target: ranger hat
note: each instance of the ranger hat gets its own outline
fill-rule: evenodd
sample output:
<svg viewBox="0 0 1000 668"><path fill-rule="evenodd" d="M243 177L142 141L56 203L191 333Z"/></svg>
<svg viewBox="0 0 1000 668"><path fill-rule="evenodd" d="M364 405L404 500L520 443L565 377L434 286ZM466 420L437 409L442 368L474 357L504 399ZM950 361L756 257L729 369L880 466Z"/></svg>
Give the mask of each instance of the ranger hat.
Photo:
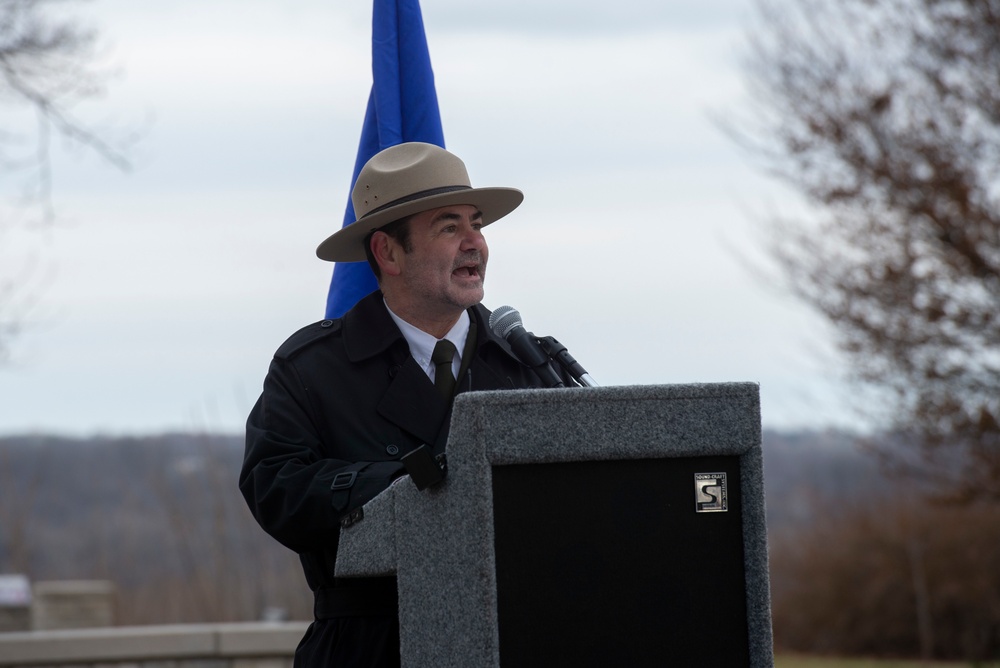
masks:
<svg viewBox="0 0 1000 668"><path fill-rule="evenodd" d="M465 165L461 159L444 149L432 144L413 142L392 146L373 156L361 170L352 193L352 203L357 219L327 238L317 247L316 254L320 259L337 262L350 262L367 260L363 242L369 233L389 223L414 214L444 206L464 204L475 206L482 212L481 225L488 225L513 211L523 201L523 193L517 189L500 187L472 188Z"/></svg>

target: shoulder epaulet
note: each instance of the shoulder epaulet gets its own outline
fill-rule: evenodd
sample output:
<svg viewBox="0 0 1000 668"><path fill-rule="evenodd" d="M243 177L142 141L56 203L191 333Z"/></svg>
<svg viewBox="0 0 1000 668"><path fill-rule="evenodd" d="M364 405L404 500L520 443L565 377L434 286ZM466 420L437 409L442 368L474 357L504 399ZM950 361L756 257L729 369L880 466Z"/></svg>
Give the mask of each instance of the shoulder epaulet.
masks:
<svg viewBox="0 0 1000 668"><path fill-rule="evenodd" d="M275 358L288 359L298 351L310 345L315 342L341 331L342 319L327 319L306 326L294 333L279 347L275 354Z"/></svg>

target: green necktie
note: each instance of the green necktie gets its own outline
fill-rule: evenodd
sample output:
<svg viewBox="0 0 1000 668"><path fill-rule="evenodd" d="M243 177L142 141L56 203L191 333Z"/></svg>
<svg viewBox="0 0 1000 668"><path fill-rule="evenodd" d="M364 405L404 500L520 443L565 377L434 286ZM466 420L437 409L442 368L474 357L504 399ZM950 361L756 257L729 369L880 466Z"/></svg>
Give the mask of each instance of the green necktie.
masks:
<svg viewBox="0 0 1000 668"><path fill-rule="evenodd" d="M451 400L456 381L452 369L453 360L457 350L454 344L445 338L437 342L432 354L432 361L435 365L435 386L446 400Z"/></svg>

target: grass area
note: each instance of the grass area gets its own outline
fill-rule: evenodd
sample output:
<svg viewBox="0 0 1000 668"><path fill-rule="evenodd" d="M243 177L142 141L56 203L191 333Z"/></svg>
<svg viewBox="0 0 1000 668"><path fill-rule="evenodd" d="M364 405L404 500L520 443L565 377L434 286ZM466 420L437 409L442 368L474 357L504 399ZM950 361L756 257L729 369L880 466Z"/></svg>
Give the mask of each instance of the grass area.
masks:
<svg viewBox="0 0 1000 668"><path fill-rule="evenodd" d="M994 662L985 663L957 662L933 662L890 660L860 659L850 659L803 657L787 655L780 655L775 657L775 668L1000 668L1000 663Z"/></svg>

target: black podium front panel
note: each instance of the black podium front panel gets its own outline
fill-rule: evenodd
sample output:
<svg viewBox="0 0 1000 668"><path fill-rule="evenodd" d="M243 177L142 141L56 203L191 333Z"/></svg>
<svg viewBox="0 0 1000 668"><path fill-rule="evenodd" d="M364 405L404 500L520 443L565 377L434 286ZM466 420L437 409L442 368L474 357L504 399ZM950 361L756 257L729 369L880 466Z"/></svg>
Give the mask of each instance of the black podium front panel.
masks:
<svg viewBox="0 0 1000 668"><path fill-rule="evenodd" d="M739 457L733 456L701 457L505 465L492 466L500 665L515 668L565 666L749 666L746 595L741 513Z"/></svg>

